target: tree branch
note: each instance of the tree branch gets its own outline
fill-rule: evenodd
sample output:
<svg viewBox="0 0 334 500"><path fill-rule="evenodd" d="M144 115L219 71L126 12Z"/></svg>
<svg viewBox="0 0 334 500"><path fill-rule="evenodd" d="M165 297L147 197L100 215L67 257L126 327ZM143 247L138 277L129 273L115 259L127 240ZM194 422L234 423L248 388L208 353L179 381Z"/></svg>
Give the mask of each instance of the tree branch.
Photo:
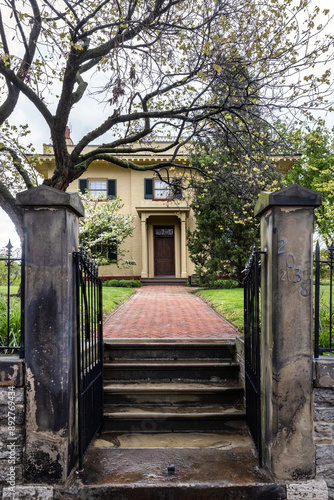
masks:
<svg viewBox="0 0 334 500"><path fill-rule="evenodd" d="M28 190L29 189L33 187L34 187L34 185L31 181L28 174L27 173L22 164L22 160L14 149L8 146L2 145L0 145L0 152L8 152L12 158L13 162L13 165L22 178Z"/></svg>

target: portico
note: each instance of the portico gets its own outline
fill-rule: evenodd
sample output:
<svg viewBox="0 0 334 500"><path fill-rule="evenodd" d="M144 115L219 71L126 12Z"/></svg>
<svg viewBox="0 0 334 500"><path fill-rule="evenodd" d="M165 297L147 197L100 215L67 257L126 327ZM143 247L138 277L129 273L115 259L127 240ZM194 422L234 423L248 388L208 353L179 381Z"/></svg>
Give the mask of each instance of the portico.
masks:
<svg viewBox="0 0 334 500"><path fill-rule="evenodd" d="M189 206L175 206L171 207L136 207L141 223L141 237L142 263L141 278L152 278L160 276L173 276L177 278L184 278L188 277L186 236L187 224L190 210Z"/></svg>

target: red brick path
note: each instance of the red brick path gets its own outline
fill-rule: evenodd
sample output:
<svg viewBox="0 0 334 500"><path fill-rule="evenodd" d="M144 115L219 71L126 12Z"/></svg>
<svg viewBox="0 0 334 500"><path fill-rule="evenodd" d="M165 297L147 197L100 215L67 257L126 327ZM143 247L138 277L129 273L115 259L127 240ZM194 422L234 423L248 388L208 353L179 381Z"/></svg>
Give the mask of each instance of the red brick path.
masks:
<svg viewBox="0 0 334 500"><path fill-rule="evenodd" d="M217 339L228 338L233 338L238 335L238 330L216 313L198 297L185 287L181 286L153 286L144 286L114 313L109 317L104 325L104 338L213 338Z"/></svg>

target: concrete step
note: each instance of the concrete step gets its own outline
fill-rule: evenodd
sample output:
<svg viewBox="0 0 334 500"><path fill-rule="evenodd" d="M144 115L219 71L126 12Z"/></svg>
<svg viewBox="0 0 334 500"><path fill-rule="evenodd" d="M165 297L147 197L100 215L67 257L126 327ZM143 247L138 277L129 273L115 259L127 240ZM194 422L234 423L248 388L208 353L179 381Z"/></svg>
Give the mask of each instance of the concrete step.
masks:
<svg viewBox="0 0 334 500"><path fill-rule="evenodd" d="M200 359L222 360L235 359L235 342L230 340L205 340L201 341L188 339L179 341L143 340L126 339L125 341L111 340L106 340L104 344L104 358L105 362L116 360L147 359L154 359L158 360L167 359L173 360Z"/></svg>
<svg viewBox="0 0 334 500"><path fill-rule="evenodd" d="M265 469L259 469L254 447L249 434L231 433L194 433L182 434L169 432L154 434L128 434L116 433L99 436L87 452L83 468L70 488L58 487L57 500L158 500L287 500L286 487L274 483ZM174 465L174 472L168 472L169 465Z"/></svg>
<svg viewBox="0 0 334 500"><path fill-rule="evenodd" d="M141 380L156 381L160 381L164 380L169 381L193 381L198 380L216 382L224 380L237 380L239 375L239 363L232 361L219 362L215 361L194 361L190 360L178 361L163 360L157 361L153 360L137 361L133 360L129 361L104 363L104 381L116 380L123 381L137 381Z"/></svg>
<svg viewBox="0 0 334 500"><path fill-rule="evenodd" d="M246 417L244 409L242 404L233 406L227 405L176 406L172 407L147 405L137 406L125 406L105 405L104 418L102 432L131 430L131 432L174 431L198 431L229 430L237 421L243 423Z"/></svg>
<svg viewBox="0 0 334 500"><path fill-rule="evenodd" d="M229 431L236 426L245 426L245 413L243 403L243 390L239 381L240 366L235 360L235 346L234 341L152 341L125 341L105 342L104 378L104 394L105 402L103 432L118 431L136 432L165 431L201 431L224 430Z"/></svg>
<svg viewBox="0 0 334 500"><path fill-rule="evenodd" d="M140 280L143 286L148 285L178 285L183 286L187 284L188 280L187 278L177 278L170 276L172 277L166 277L146 278L141 278Z"/></svg>
<svg viewBox="0 0 334 500"><path fill-rule="evenodd" d="M164 406L176 405L201 405L216 404L218 401L223 404L231 403L238 404L243 402L244 389L241 386L238 381L232 381L225 385L218 385L215 383L179 383L174 382L164 383L105 383L104 388L104 400L105 404L126 405L135 405L152 404Z"/></svg>

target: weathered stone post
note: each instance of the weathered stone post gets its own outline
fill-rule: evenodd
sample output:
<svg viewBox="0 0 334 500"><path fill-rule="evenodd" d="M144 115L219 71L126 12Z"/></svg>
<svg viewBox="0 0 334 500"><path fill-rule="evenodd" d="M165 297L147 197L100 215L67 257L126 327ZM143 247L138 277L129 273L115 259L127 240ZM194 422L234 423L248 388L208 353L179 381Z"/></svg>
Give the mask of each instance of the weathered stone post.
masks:
<svg viewBox="0 0 334 500"><path fill-rule="evenodd" d="M313 407L312 298L313 242L314 207L321 205L321 195L298 185L293 185L279 191L260 195L255 210L256 215L261 216L261 248L266 254L262 261L262 287L261 291L262 311L261 344L262 424L262 445L264 462L277 480L300 480L315 477L315 452L313 438Z"/></svg>
<svg viewBox="0 0 334 500"><path fill-rule="evenodd" d="M73 253L78 247L78 217L83 215L83 206L77 194L69 194L43 185L17 194L17 203L24 208L25 258L25 355L26 377L26 436L25 481L48 484L57 483L64 483L77 461L77 380L74 303L75 299Z"/></svg>

